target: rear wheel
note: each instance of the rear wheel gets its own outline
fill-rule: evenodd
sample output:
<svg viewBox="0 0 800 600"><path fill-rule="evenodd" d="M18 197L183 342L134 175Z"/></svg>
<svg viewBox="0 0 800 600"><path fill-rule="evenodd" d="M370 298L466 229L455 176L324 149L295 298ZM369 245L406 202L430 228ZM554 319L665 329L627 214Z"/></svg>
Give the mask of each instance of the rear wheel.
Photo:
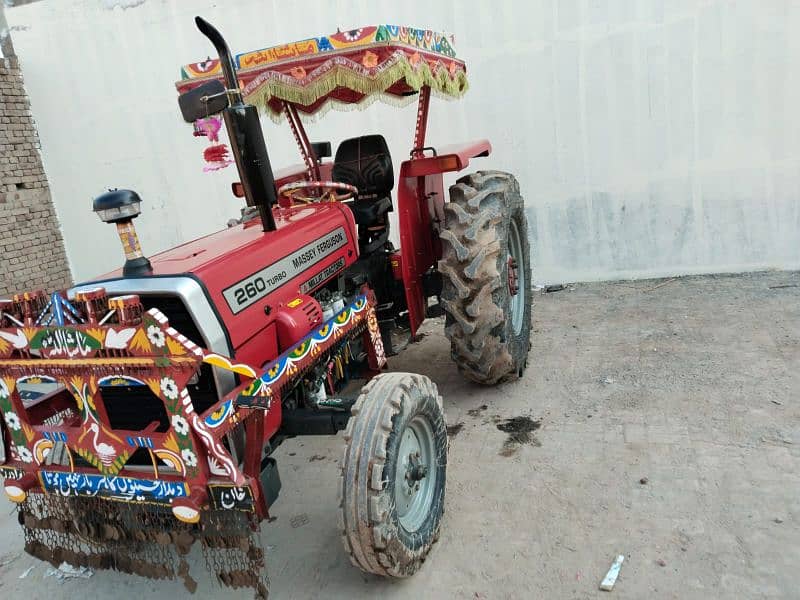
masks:
<svg viewBox="0 0 800 600"><path fill-rule="evenodd" d="M410 576L419 569L438 537L444 505L447 453L447 436L441 398L436 387L426 376L404 373L385 373L375 377L364 387L352 409L352 415L345 432L345 449L341 469L340 490L343 542L353 564L366 572L397 578Z"/></svg>
<svg viewBox="0 0 800 600"><path fill-rule="evenodd" d="M445 205L445 226L441 234L443 252L439 267L443 280L442 301L446 314L446 334L451 343L451 356L466 377L478 383L491 384L521 376L526 365L530 343L531 313L531 273L527 223L517 180L510 174L497 171L481 171L461 178L450 190L450 202Z"/></svg>

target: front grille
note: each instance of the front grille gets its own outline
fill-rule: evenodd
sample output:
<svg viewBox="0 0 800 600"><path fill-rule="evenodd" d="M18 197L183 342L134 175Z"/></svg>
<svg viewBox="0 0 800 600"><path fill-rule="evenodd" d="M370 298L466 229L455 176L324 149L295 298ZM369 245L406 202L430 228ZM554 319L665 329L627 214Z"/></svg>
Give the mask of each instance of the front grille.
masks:
<svg viewBox="0 0 800 600"><path fill-rule="evenodd" d="M157 432L165 432L169 426L169 419L162 402L147 386L114 386L102 388L102 395L112 429L140 431L155 421L159 423ZM141 299L144 309L157 308L166 316L171 326L199 346L204 347L205 343L196 324L180 298L173 296L150 296L142 295ZM212 368L204 363L200 368L198 382L187 386L195 411L201 414L218 400L218 396Z"/></svg>
<svg viewBox="0 0 800 600"><path fill-rule="evenodd" d="M150 296L142 295L140 298L145 311L155 307L162 312L167 318L171 326L198 346L205 347L205 343L196 324L184 304L181 298L173 296Z"/></svg>
<svg viewBox="0 0 800 600"><path fill-rule="evenodd" d="M161 399L154 395L148 386L109 386L102 388L101 394L105 405L111 427L118 430L140 431L155 421L159 423L156 432L165 432L169 426L169 419Z"/></svg>

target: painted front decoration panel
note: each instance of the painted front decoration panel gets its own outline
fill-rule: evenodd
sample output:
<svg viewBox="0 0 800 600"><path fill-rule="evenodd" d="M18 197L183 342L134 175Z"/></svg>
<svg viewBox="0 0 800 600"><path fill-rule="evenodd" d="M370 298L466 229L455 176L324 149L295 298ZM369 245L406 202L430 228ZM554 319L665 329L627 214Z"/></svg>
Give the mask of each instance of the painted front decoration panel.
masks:
<svg viewBox="0 0 800 600"><path fill-rule="evenodd" d="M53 294L46 303L42 294L15 296L15 303L5 303L0 315L0 387L0 408L9 436L10 460L26 471L44 467L50 454L58 444L66 451L70 470L74 470L78 457L96 469L99 478L59 480L57 472L51 476L45 489L54 489L68 481L70 489L79 490L84 486L93 495L96 485L125 499L125 493L119 494L127 480L118 476L133 454L141 448L151 455L153 479L158 480L160 472L195 482L205 478L210 470L216 475L226 476L235 484L242 485L245 479L224 448L211 435L203 417L195 413L185 385L202 364L203 351L171 327L162 313L155 309L142 314L136 297L108 299L104 324L97 322L100 317L77 301L70 302L59 294ZM119 386L146 386L164 404L170 425L166 432L156 432L154 426L141 431L115 430L110 426L102 396L104 387ZM59 401L65 407L60 413L41 422L31 422L20 394L20 385L35 386L44 383L63 385L57 398L44 398L43 403ZM91 297L95 305L107 303L96 289ZM154 488L147 493L162 495L159 490L173 489L166 483L160 488ZM72 405L65 397L66 392L75 400Z"/></svg>
<svg viewBox="0 0 800 600"><path fill-rule="evenodd" d="M247 480L221 441L226 433L238 425L255 409L268 410L286 384L323 357L324 353L356 335L363 335L372 368L378 370L386 363L373 301L364 293L261 371L214 353L206 353L168 325L167 319L156 308L138 316L134 324L121 315L106 317L106 325L85 321L85 313L78 309L64 310L52 327L35 326L36 310L25 316L24 304L0 315L0 323L13 326L0 328L0 411L9 435L10 460L2 468L1 477L19 479L26 473L37 473L45 491L67 495L96 495L124 501L163 501L187 495L196 486L204 487L212 476L219 487L209 498L214 505L246 510L256 504ZM103 389L112 386L146 386L164 404L170 423L167 432L157 432L154 424L138 432L112 429L103 402ZM247 381L201 414L195 412L186 385L203 362L237 373ZM40 401L55 402L44 421L33 422L19 392L21 385L61 384L62 388ZM140 449L150 454L153 468L151 477L128 477L121 474L131 456ZM69 460L51 465L47 459L56 449ZM133 297L125 308L132 315L138 298ZM75 467L78 457L94 468ZM67 313L77 322L68 324ZM220 478L231 483L222 486Z"/></svg>

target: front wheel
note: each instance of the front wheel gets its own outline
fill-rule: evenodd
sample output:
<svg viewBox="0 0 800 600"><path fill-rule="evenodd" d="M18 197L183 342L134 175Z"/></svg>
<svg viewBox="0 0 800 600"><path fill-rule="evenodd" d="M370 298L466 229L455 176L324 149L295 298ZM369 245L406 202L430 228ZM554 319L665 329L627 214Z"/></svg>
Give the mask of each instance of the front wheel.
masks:
<svg viewBox="0 0 800 600"><path fill-rule="evenodd" d="M344 546L354 565L369 573L395 578L408 577L419 569L438 537L444 508L447 455L447 435L441 400L436 387L427 377L406 373L385 373L375 377L363 388L355 404L344 436L345 448L341 469L340 488L341 526Z"/></svg>
<svg viewBox="0 0 800 600"><path fill-rule="evenodd" d="M510 174L498 171L481 171L461 178L450 189L450 202L445 204L445 225L440 234L442 242L442 259L438 262L443 281L442 302L446 315L445 332L451 343L451 355L461 372L470 380L486 385L520 377L526 365L530 344L531 314L531 272L527 222L517 180Z"/></svg>

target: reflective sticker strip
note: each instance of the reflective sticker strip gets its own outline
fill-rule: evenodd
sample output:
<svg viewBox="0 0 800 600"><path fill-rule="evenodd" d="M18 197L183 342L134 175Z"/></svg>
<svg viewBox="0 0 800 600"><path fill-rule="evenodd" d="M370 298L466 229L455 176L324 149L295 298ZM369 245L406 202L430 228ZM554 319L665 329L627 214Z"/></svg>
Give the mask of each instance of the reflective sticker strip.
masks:
<svg viewBox="0 0 800 600"><path fill-rule="evenodd" d="M307 244L285 257L223 290L223 294L232 312L237 314L269 294L347 244L347 236L343 227L339 227L320 238Z"/></svg>
<svg viewBox="0 0 800 600"><path fill-rule="evenodd" d="M300 286L300 292L307 293L312 290L331 277L345 267L345 258L340 258Z"/></svg>

